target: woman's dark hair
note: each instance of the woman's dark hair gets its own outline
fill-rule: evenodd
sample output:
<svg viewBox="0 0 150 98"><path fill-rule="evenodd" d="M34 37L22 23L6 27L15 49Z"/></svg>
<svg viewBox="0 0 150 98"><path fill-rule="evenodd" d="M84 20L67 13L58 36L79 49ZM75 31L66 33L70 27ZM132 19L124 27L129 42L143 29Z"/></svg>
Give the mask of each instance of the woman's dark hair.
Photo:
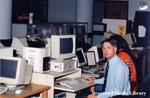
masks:
<svg viewBox="0 0 150 98"><path fill-rule="evenodd" d="M127 53L128 53L128 56L129 54L131 58L135 64L136 66L137 62L136 64L136 59L131 50L127 42L122 36L118 35L114 34L116 35L109 36L111 37L108 39L115 40L116 40L117 46L117 54L119 54L119 52L123 51Z"/></svg>

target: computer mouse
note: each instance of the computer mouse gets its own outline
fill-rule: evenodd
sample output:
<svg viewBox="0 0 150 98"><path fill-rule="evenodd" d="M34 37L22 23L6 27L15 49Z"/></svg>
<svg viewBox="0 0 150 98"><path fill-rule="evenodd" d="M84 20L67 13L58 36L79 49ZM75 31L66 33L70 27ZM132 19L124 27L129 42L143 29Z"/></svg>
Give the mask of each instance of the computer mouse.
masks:
<svg viewBox="0 0 150 98"><path fill-rule="evenodd" d="M21 94L23 91L24 90L18 89L16 91L15 89L15 94Z"/></svg>

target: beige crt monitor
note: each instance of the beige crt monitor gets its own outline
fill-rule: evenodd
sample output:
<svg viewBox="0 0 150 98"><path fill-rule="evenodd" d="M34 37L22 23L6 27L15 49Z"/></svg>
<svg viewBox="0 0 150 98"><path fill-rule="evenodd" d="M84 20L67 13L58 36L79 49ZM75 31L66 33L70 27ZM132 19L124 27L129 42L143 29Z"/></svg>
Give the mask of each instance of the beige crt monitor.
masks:
<svg viewBox="0 0 150 98"><path fill-rule="evenodd" d="M76 54L78 61L78 67L86 66L87 64L87 62L85 54L83 50L83 48L77 48L76 50Z"/></svg>
<svg viewBox="0 0 150 98"><path fill-rule="evenodd" d="M70 58L75 57L75 52L76 40L75 35L52 35L51 38L51 58L56 59L62 59L60 60L65 59L66 59Z"/></svg>
<svg viewBox="0 0 150 98"><path fill-rule="evenodd" d="M93 51L94 53L95 58L96 62L99 62L99 58L98 51L98 46L93 46L87 51Z"/></svg>
<svg viewBox="0 0 150 98"><path fill-rule="evenodd" d="M5 83L7 85L11 85L13 86L26 83L30 83L30 82L32 75L32 67L29 65L27 65L26 60L21 58L16 57L12 57L0 56L0 83Z"/></svg>

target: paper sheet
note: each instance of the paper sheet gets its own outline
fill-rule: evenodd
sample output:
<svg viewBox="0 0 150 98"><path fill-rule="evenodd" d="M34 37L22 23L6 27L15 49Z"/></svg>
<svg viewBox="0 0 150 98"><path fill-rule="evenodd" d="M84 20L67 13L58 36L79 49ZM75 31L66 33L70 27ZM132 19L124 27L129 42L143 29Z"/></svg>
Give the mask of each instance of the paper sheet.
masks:
<svg viewBox="0 0 150 98"><path fill-rule="evenodd" d="M146 35L146 29L143 25L139 25L138 28L138 37L145 37Z"/></svg>

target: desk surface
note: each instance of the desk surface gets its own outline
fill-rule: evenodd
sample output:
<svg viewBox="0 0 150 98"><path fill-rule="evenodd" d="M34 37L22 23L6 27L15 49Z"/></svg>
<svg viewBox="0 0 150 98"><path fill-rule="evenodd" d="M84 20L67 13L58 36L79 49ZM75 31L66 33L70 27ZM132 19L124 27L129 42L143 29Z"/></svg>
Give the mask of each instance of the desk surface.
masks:
<svg viewBox="0 0 150 98"><path fill-rule="evenodd" d="M28 93L18 94L19 95L10 94L7 92L1 95L0 94L0 98L23 98L31 96L37 94L41 93L45 93L46 94L50 88L51 87L43 85L35 84L32 84L28 85L25 87L21 89L28 91L26 92ZM45 98L47 97L42 97ZM43 94L42 96L44 96Z"/></svg>

